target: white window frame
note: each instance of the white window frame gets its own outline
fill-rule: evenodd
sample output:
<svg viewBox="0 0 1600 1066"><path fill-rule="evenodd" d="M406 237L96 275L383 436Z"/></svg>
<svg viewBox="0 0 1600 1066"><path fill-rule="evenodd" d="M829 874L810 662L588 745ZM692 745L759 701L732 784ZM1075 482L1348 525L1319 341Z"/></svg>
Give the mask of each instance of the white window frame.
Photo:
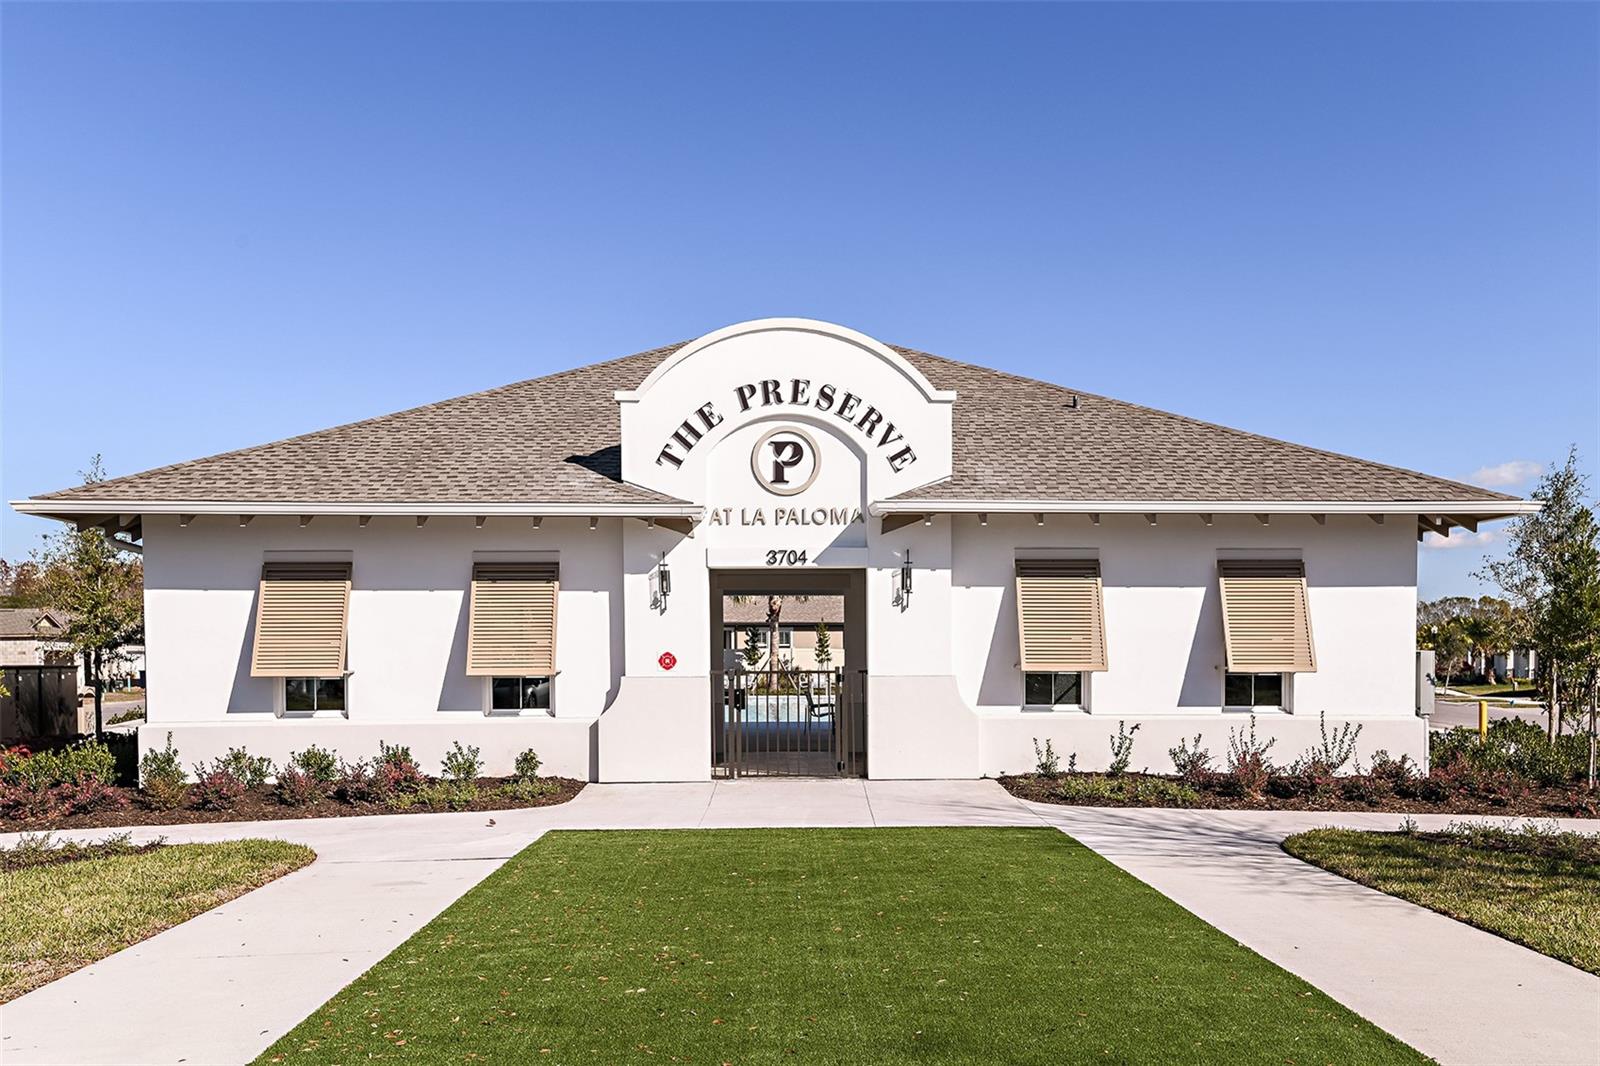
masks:
<svg viewBox="0 0 1600 1066"><path fill-rule="evenodd" d="M1270 714L1274 713L1293 714L1293 682L1296 674L1289 672L1274 675L1272 672L1245 672L1229 671L1224 668L1221 673L1221 681L1222 689L1220 706L1225 713L1241 713ZM1282 702L1277 705L1236 705L1227 703L1227 677L1235 673L1250 677L1269 676L1277 676L1281 677L1282 693Z"/></svg>
<svg viewBox="0 0 1600 1066"><path fill-rule="evenodd" d="M344 708L340 710L316 710L308 711L287 709L286 688L289 681L307 677L317 680L331 680L335 678L325 676L303 675L296 677L273 677L269 679L273 682L273 712L275 717L300 720L317 719L348 719L351 699L350 671L346 671L341 677L345 685Z"/></svg>
<svg viewBox="0 0 1600 1066"><path fill-rule="evenodd" d="M548 675L550 692L549 708L527 708L515 710L493 708L493 683L496 677L508 677L513 676L526 677L546 675L481 675L481 697L483 714L487 717L555 717L558 698L558 672Z"/></svg>
<svg viewBox="0 0 1600 1066"><path fill-rule="evenodd" d="M1090 709L1091 678L1095 675L1093 671L1058 671L1024 671L1020 673L1023 686L1021 708L1025 713L1089 713ZM1054 675L1058 674L1075 673L1079 675L1079 699L1078 703L1043 704L1027 703L1027 675L1031 673L1046 673Z"/></svg>

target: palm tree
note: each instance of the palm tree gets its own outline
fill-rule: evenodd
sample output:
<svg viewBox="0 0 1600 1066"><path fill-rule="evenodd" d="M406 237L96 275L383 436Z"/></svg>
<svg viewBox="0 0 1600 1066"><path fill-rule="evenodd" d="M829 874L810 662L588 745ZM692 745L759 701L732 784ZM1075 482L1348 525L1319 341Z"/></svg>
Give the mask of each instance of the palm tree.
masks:
<svg viewBox="0 0 1600 1066"><path fill-rule="evenodd" d="M1460 632L1467 645L1472 667L1482 674L1487 675L1485 657L1496 638L1496 626L1493 619L1487 613L1473 613L1460 621Z"/></svg>

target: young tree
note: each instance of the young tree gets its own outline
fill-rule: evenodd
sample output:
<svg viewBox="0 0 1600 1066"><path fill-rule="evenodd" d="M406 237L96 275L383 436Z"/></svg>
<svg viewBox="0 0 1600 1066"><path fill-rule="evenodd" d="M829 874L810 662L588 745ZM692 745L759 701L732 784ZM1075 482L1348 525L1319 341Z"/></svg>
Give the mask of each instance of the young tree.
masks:
<svg viewBox="0 0 1600 1066"><path fill-rule="evenodd" d="M765 639L765 631L762 627L751 625L746 630L746 643L742 654L746 667L752 671L758 667L763 657L763 646Z"/></svg>
<svg viewBox="0 0 1600 1066"><path fill-rule="evenodd" d="M1447 689L1456 666L1468 652L1470 645L1464 633L1462 619L1458 617L1432 624L1422 636L1421 646L1435 651L1435 675L1443 679L1442 687Z"/></svg>
<svg viewBox="0 0 1600 1066"><path fill-rule="evenodd" d="M99 527L65 529L48 537L43 546L32 557L39 574L42 605L54 610L66 626L59 640L83 658L94 693L96 737L103 733L103 695L106 667L115 661L121 648L141 640L143 631L142 567L137 560L129 561ZM82 475L87 485L103 479L99 455L94 457L89 470Z"/></svg>
<svg viewBox="0 0 1600 1066"><path fill-rule="evenodd" d="M819 620L816 625L816 633L814 649L814 659L819 669L827 670L832 662L831 637L826 622Z"/></svg>
<svg viewBox="0 0 1600 1066"><path fill-rule="evenodd" d="M1590 614L1589 571L1596 550L1597 530L1592 510L1584 504L1587 480L1577 469L1577 450L1572 448L1562 466L1550 468L1531 495L1544 504L1539 512L1514 519L1508 531L1510 547L1506 558L1489 562L1477 576L1495 581L1526 615L1530 639L1544 678L1551 738L1560 730L1563 693L1575 697L1574 708L1580 710L1592 683L1596 617Z"/></svg>

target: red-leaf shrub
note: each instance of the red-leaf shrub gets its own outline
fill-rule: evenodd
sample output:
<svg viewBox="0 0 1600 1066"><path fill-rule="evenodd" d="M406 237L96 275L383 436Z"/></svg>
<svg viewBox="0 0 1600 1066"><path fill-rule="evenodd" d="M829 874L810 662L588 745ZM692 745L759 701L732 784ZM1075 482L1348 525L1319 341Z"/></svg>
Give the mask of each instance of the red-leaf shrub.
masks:
<svg viewBox="0 0 1600 1066"><path fill-rule="evenodd" d="M325 798L328 786L301 770L293 767L284 767L279 772L276 784L276 795L280 802L288 806L308 806L316 804Z"/></svg>
<svg viewBox="0 0 1600 1066"><path fill-rule="evenodd" d="M207 771L197 773L197 779L190 787L190 793L196 807L205 810L225 810L233 808L248 790L245 783L229 770L218 765Z"/></svg>

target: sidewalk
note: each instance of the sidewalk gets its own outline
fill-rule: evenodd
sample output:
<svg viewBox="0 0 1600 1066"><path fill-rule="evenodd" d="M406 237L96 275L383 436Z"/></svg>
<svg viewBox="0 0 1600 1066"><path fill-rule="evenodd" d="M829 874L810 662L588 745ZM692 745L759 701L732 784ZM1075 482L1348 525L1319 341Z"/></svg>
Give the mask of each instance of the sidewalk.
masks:
<svg viewBox="0 0 1600 1066"><path fill-rule="evenodd" d="M667 785L591 785L569 805L518 811L175 826L135 831L135 839L210 840L263 836L303 842L320 854L312 865L0 1008L0 1062L27 1063L223 1063L248 1061L524 846L552 828L707 828L788 826L1052 825L1064 830L1203 918L1429 1055L1448 1063L1600 1063L1600 978L1296 861L1276 847L1283 836L1316 825L1396 826L1399 816L1073 808L1019 802L991 781L924 782L771 780ZM109 833L103 830L61 834L84 840ZM1452 820L1421 815L1424 827ZM1595 823L1572 821L1567 826L1594 831Z"/></svg>

